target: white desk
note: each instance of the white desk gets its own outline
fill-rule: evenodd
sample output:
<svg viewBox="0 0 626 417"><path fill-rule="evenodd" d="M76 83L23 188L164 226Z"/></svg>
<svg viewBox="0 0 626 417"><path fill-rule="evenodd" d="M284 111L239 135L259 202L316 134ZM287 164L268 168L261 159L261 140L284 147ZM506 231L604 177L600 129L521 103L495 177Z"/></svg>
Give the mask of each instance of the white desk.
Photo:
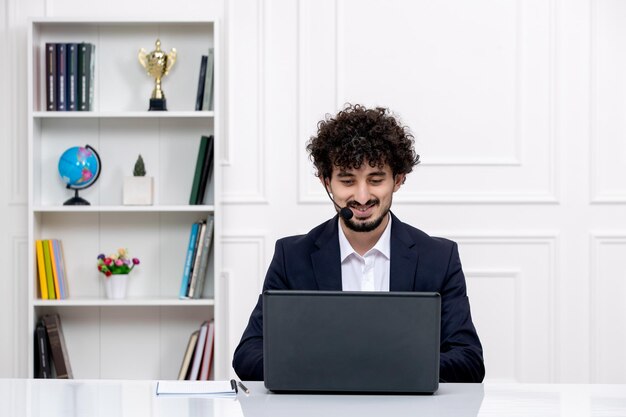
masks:
<svg viewBox="0 0 626 417"><path fill-rule="evenodd" d="M310 416L320 417L339 416L346 417L359 416L394 417L407 415L416 416L460 417L491 416L505 417L526 416L538 417L549 416L575 417L582 416L626 416L626 385L597 385L475 384L441 384L438 392L432 396L307 395L281 395L268 393L261 383L246 383L252 392L248 396L240 392L236 399L219 398L155 396L156 381L144 381L76 380L72 381L0 379L0 416L23 417L148 417L201 417Z"/></svg>

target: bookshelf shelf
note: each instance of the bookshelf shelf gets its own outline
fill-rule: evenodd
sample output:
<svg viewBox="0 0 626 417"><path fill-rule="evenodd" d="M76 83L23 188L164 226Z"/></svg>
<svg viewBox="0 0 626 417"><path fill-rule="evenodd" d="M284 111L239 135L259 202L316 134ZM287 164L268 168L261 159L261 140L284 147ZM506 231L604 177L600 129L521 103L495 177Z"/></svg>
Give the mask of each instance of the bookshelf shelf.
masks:
<svg viewBox="0 0 626 417"><path fill-rule="evenodd" d="M134 306L138 307L145 306L170 307L203 307L216 305L214 299L203 299L185 300L170 298L129 298L121 300L112 300L100 298L73 298L62 300L35 300L34 305L40 307L117 307L121 306L130 307Z"/></svg>
<svg viewBox="0 0 626 417"><path fill-rule="evenodd" d="M153 213L211 213L215 211L215 206L211 205L201 205L145 206L133 206L114 205L110 206L37 206L33 207L33 213L134 213L138 212Z"/></svg>
<svg viewBox="0 0 626 417"><path fill-rule="evenodd" d="M221 165L217 162L222 140L221 56L219 22L199 19L94 19L54 17L33 19L29 22L27 75L28 97L28 246L28 313L29 378L34 376L35 346L33 335L39 316L59 313L75 378L176 379L189 337L206 320L215 320L214 377L220 379L227 378L230 360L226 356L228 338L224 324L226 291L219 280L221 269ZM83 42L95 45L92 111L46 111L46 43L65 44ZM101 174L93 186L78 192L91 206L64 206L63 202L74 195L65 186L58 172L59 158L68 148L88 144L97 150L101 160ZM207 268L200 299L178 299L186 261L192 224L214 217L213 240L202 268ZM62 300L42 300L35 249L36 240L57 239L61 242L69 297ZM151 52L158 37L165 52L176 47L178 59L163 81L163 90L167 99L167 111L146 111L155 80L146 75L136 56L141 47ZM105 299L104 276L96 268L98 253L111 254L121 247L128 249L131 257L137 257L142 262L132 271L128 286L128 296L121 300ZM154 178L153 205L137 206L123 205L123 185L126 176L130 176L139 153L144 161L147 175ZM202 205L188 205L201 137L214 135L212 174L204 191ZM207 55L210 47L214 52L214 108L210 111L195 111L201 55Z"/></svg>
<svg viewBox="0 0 626 417"><path fill-rule="evenodd" d="M37 111L32 114L35 119L113 119L117 118L158 119L175 119L179 118L183 119L188 118L207 119L211 119L215 116L213 111L163 111L159 112L137 111L114 112L116 111L104 112L93 111L85 112L53 112Z"/></svg>

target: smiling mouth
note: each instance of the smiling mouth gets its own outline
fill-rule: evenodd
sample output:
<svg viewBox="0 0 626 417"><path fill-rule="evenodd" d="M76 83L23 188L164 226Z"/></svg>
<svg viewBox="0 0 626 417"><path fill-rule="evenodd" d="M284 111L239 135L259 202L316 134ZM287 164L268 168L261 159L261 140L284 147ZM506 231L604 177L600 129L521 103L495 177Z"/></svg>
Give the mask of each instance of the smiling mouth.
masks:
<svg viewBox="0 0 626 417"><path fill-rule="evenodd" d="M351 208L351 209L355 211L355 214L360 215L367 215L370 210L371 209L375 207L378 203L377 201L371 201L364 205L357 204L355 203L347 205Z"/></svg>

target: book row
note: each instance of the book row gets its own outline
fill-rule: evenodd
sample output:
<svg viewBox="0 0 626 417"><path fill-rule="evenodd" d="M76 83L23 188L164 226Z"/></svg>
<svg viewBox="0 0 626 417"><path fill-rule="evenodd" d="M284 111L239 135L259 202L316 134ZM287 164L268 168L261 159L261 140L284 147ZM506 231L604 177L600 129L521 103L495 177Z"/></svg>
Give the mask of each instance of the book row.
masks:
<svg viewBox="0 0 626 417"><path fill-rule="evenodd" d="M201 137L199 147L190 196L189 205L202 205L205 199L205 193L207 185L212 173L214 154L214 139L213 135L209 136L203 136Z"/></svg>
<svg viewBox="0 0 626 417"><path fill-rule="evenodd" d="M95 55L95 45L90 43L46 43L45 47L46 111L88 111L93 110Z"/></svg>
<svg viewBox="0 0 626 417"><path fill-rule="evenodd" d="M214 52L213 48L209 48L208 55L202 55L201 58L196 99L195 110L213 110L214 80Z"/></svg>
<svg viewBox="0 0 626 417"><path fill-rule="evenodd" d="M59 315L57 314L47 314L40 318L37 323L35 330L34 340L35 344L35 378L47 378L72 379L73 375Z"/></svg>
<svg viewBox="0 0 626 417"><path fill-rule="evenodd" d="M179 299L197 299L201 297L207 272L210 252L213 238L214 220L214 215L209 215L207 219L197 222L192 225L189 240L179 295Z"/></svg>
<svg viewBox="0 0 626 417"><path fill-rule="evenodd" d="M202 322L199 330L194 331L190 336L178 376L178 380L210 380L212 375L214 356L214 341L215 331L214 320Z"/></svg>
<svg viewBox="0 0 626 417"><path fill-rule="evenodd" d="M57 239L48 239L44 240L35 240L36 249L37 267L40 296L43 299L66 299L69 295L69 291L62 245L61 241Z"/></svg>

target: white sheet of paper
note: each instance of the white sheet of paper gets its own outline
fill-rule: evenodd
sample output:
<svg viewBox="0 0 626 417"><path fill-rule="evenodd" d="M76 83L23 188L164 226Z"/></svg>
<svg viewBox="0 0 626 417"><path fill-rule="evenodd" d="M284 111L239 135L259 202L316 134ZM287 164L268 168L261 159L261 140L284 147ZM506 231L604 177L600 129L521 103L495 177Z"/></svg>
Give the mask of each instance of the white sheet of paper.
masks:
<svg viewBox="0 0 626 417"><path fill-rule="evenodd" d="M231 397L236 395L236 391L232 389L230 381L191 381L170 380L166 381L157 381L156 395L201 395L227 397Z"/></svg>

